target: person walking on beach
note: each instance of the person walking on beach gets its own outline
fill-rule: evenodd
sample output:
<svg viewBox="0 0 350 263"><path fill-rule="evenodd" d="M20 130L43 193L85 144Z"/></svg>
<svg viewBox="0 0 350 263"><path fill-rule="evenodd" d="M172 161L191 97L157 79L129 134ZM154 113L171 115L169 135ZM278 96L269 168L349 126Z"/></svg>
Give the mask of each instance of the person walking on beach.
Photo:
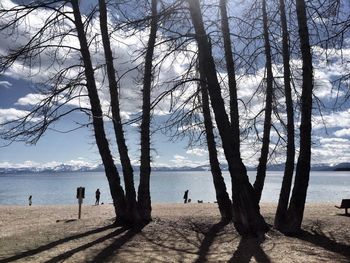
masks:
<svg viewBox="0 0 350 263"><path fill-rule="evenodd" d="M32 195L30 195L28 199L29 205L30 207L32 204Z"/></svg>
<svg viewBox="0 0 350 263"><path fill-rule="evenodd" d="M100 194L101 194L99 189L97 189L95 193L96 198L95 205L99 205L100 199Z"/></svg>
<svg viewBox="0 0 350 263"><path fill-rule="evenodd" d="M184 203L187 203L188 199L188 194L189 190L186 190L183 197L184 201Z"/></svg>

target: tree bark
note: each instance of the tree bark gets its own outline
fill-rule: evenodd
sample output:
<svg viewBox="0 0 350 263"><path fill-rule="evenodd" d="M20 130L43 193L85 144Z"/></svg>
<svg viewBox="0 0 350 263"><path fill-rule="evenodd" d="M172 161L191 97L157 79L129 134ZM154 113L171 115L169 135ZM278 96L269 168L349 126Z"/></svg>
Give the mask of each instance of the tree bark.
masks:
<svg viewBox="0 0 350 263"><path fill-rule="evenodd" d="M208 92L207 89L207 83L204 72L203 65L199 64L200 77L201 81L200 86L202 97L202 108L204 120L206 136L207 145L209 154L209 158L214 186L216 192L216 196L222 221L230 221L232 218L232 203L227 192L225 182L221 170L217 155L216 144L214 135L213 130L213 125L211 117Z"/></svg>
<svg viewBox="0 0 350 263"><path fill-rule="evenodd" d="M281 21L282 33L282 50L283 54L284 76L284 87L286 103L287 123L287 143L286 160L284 174L280 194L277 208L275 218L274 225L277 229L282 230L285 224L289 200L294 169L295 155L295 141L294 118L293 102L292 97L291 85L291 81L289 39L289 35L287 26L287 22L285 10L285 4L284 0L279 0L280 17Z"/></svg>
<svg viewBox="0 0 350 263"><path fill-rule="evenodd" d="M236 147L240 148L240 137L239 114L238 109L237 88L237 84L235 74L235 66L233 58L232 48L230 36L230 32L228 19L226 5L226 0L220 0L221 27L223 37L225 58L226 63L226 67L228 75L228 80L230 99L230 116L232 128L232 132L234 140L237 144Z"/></svg>
<svg viewBox="0 0 350 263"><path fill-rule="evenodd" d="M232 195L234 224L238 232L242 235L260 235L267 231L267 225L264 220L259 211L259 206L256 201L254 188L249 182L246 169L240 157L239 144L232 137L232 129L225 108L223 99L221 95L220 87L216 73L216 69L203 23L199 2L198 0L188 0L189 7L192 21L195 29L198 48L198 53L199 63L203 65L208 83L208 89L215 118L223 145L225 156L227 160L232 182Z"/></svg>
<svg viewBox="0 0 350 263"><path fill-rule="evenodd" d="M110 95L111 99L111 108L114 130L118 148L121 163L123 171L123 175L124 179L126 196L128 217L130 224L137 224L140 220L137 208L136 193L134 185L134 181L133 170L128 153L127 145L126 144L120 114L119 102L118 85L116 79L115 71L113 61L113 56L111 48L110 43L107 24L107 12L106 7L105 0L99 0L100 16L100 25L105 56Z"/></svg>
<svg viewBox="0 0 350 263"><path fill-rule="evenodd" d="M126 202L124 192L120 184L120 178L112 157L104 128L102 111L94 77L94 72L92 64L83 24L81 17L78 0L71 0L72 5L75 21L74 19L80 45L80 51L83 59L89 100L90 100L95 139L100 155L102 159L109 185L111 194L113 200L116 216L116 222L123 224L127 221Z"/></svg>
<svg viewBox="0 0 350 263"><path fill-rule="evenodd" d="M269 150L270 139L271 123L272 105L273 89L273 75L272 68L271 49L269 37L268 24L267 10L266 5L266 0L262 0L263 25L264 37L265 54L266 62L266 87L265 110L264 123L262 144L258 167L257 168L257 174L256 179L254 184L254 188L256 193L257 202L260 202L261 197L266 175L267 162L268 158Z"/></svg>
<svg viewBox="0 0 350 263"><path fill-rule="evenodd" d="M148 222L152 220L151 213L152 208L151 207L150 184L151 165L150 148L150 123L151 97L150 99L152 80L152 63L155 44L157 31L157 25L158 21L157 16L157 0L151 0L151 6L152 14L150 30L145 60L144 73L142 96L143 96L142 114L141 131L141 153L140 176L140 182L138 190L138 203L140 215L143 221Z"/></svg>
<svg viewBox="0 0 350 263"><path fill-rule="evenodd" d="M302 78L301 111L300 138L300 151L297 163L295 179L293 190L290 203L288 210L288 223L286 232L293 233L300 231L303 217L309 179L311 154L311 133L312 127L311 125L312 109L313 73L312 58L307 21L306 8L304 0L296 0L297 17L299 29L300 47L303 61L302 74Z"/></svg>

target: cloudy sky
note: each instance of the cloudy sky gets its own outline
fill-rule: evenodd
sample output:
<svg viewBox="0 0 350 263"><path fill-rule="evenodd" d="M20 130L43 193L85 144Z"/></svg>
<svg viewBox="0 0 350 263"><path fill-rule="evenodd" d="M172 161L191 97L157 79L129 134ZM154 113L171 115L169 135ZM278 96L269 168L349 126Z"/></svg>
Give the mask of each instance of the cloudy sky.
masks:
<svg viewBox="0 0 350 263"><path fill-rule="evenodd" d="M324 106L321 113L315 106L313 122L313 164L335 164L343 162L350 162L350 103L346 102L335 110L331 109L337 96L341 100L347 87L338 94L330 82L348 70L340 63L341 56L350 57L350 49L344 49L342 54L336 51L332 52L326 58L320 47L314 46L313 50L315 55L315 94ZM0 167L45 166L52 166L62 163L77 165L93 165L101 162L94 140L91 128L86 127L67 133L65 132L77 127L76 122L87 123L87 116L80 112L76 112L55 123L35 145L29 145L23 142L15 142L0 149ZM57 63L52 64L50 60L50 54L44 54L41 59L40 66L35 67L16 63L0 76L0 123L13 120L24 114L42 98L37 89L37 85L53 74L62 66ZM154 165L161 166L194 166L207 164L207 152L203 146L197 145L187 148L188 139L172 141L164 133L156 132L152 135L153 159ZM148 33L145 29L136 36L130 37L116 35L113 44L114 54L118 61L116 68L120 75L140 64L140 60L129 60L146 42ZM122 115L125 121L133 117L140 110L140 87L135 80L140 77L140 71L134 70L125 75L121 81ZM16 36L0 37L0 54L5 54L9 48L22 44L25 40L25 34L38 27L49 14L47 11L39 10L28 16L26 25L21 25ZM185 70L188 62L185 57L178 54L176 58L171 58L163 63L163 69L158 78L159 83L164 83ZM239 75L239 95L242 100L248 101L264 75L264 71L260 70L254 75ZM132 162L137 165L139 157L139 135L137 125L126 126L126 135ZM251 140L242 142L242 153L245 163L249 165L255 165L259 156L255 153L259 148L259 143L252 147ZM164 125L169 113L169 97L155 110L153 123L154 128ZM104 111L108 114L108 96L102 74L97 73L96 78L100 91L101 100ZM261 110L263 96L258 94L251 102L250 112L240 117L247 119ZM110 121L106 120L107 131L117 163L118 161L117 149L114 145ZM85 98L70 101L70 106L89 106ZM65 65L70 65L78 58L74 52L65 58ZM103 53L95 50L93 58L97 65L103 57ZM301 66L299 59L295 59L291 62L296 70ZM1 5L10 6L16 4L9 0L2 0ZM69 38L69 45L78 46L77 39ZM272 132L272 149L276 140L277 132ZM283 149L279 149L280 154L276 161L283 161ZM94 21L91 32L98 28L98 21ZM224 162L223 151L219 149L221 163ZM281 74L278 70L279 65L275 64L275 75ZM162 91L162 86L154 90L157 95ZM178 95L185 97L186 93L183 89ZM0 145L4 146L8 143L2 140ZM89 8L88 0L83 8ZM157 52L163 52L160 46ZM223 72L221 78L226 79ZM189 47L196 49L194 45ZM325 63L326 60L333 63ZM163 38L159 35L158 40ZM190 92L191 88L185 91Z"/></svg>

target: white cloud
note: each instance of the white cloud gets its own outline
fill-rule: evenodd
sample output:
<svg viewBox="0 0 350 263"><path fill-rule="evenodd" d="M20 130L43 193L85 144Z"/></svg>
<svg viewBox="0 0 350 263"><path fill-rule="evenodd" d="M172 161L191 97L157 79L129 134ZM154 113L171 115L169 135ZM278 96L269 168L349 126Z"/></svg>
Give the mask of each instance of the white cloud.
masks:
<svg viewBox="0 0 350 263"><path fill-rule="evenodd" d="M196 148L192 148L194 149L190 149L186 151L186 154L190 155L201 156L205 156L209 153L208 152L206 149Z"/></svg>
<svg viewBox="0 0 350 263"><path fill-rule="evenodd" d="M29 106L38 104L41 101L47 97L47 96L40 94L36 94L30 93L19 99L18 100L15 104L16 105L25 106Z"/></svg>
<svg viewBox="0 0 350 263"><path fill-rule="evenodd" d="M14 108L11 108L7 109L0 109L0 124L2 124L6 122L13 121L26 116L26 115L30 113L28 111L20 110Z"/></svg>
<svg viewBox="0 0 350 263"><path fill-rule="evenodd" d="M51 50L42 55L40 66L32 67L17 62L6 74L18 79L25 79L30 76L29 80L35 83L43 82L56 73L64 66L76 64L80 57L79 53L73 52L68 55L64 49L57 56L67 55L64 60L65 64L52 63ZM112 47L115 59L115 67L119 76L138 66L143 58L135 59L140 53L136 51L143 47L142 42L147 43L148 32L147 30L131 37L126 37L116 31L113 36ZM132 114L140 111L141 98L140 94L141 86L134 81L140 76L138 70L133 70L123 76L120 83L121 113L123 119L129 119ZM327 99L332 96L332 90L331 81L334 76L338 76L344 72L344 67L339 62L341 56L334 51L331 58L337 62L328 67L315 66L315 93L321 98ZM192 57L186 54L177 53L174 57L170 56L162 63L163 68L158 77L160 82L166 82L183 73ZM28 16L28 23L23 23L23 27L19 27L19 33L16 37L16 44L22 44L40 28L44 19L48 17L51 11L41 9ZM325 138L320 140L321 145L313 150L314 159L327 160L327 157L339 154L344 158L348 158L344 151L344 145L348 145L348 141ZM323 118L328 128L337 127L342 128L333 134L338 137L350 135L350 109L326 115ZM249 99L264 76L264 69L260 69L255 75L246 75L238 76L239 87L238 96L245 101ZM102 70L96 70L96 80L104 114L110 113L109 94ZM0 109L0 123L25 116L29 112L12 108L10 109ZM263 108L262 101L264 97L261 92L253 98L249 113L246 116L242 110L241 119L252 117ZM242 148L242 157L248 165L255 163L257 159L256 154L256 149L252 146L251 142L247 142ZM16 106L30 106L41 100L43 95L31 93L17 100ZM92 55L94 66L103 63L104 56L98 37ZM196 89L195 85L189 85L189 88L174 92L172 95L179 98L179 103L183 102ZM155 115L169 115L169 106L170 96L167 96L155 109ZM193 166L198 164L181 155L174 155L172 163L179 166L188 165ZM74 106L90 107L88 98L82 97L70 101L67 105ZM3 38L0 44L0 54L7 47L13 47L13 37ZM202 149L187 150L186 154L205 158L207 151ZM97 19L92 22L90 37L94 37L99 29L99 23ZM324 128L321 117L315 115L313 129ZM79 44L76 37L69 37L64 41L78 48ZM166 87L156 87L152 94L153 99L160 94ZM301 61L295 58L291 63L294 69L301 68ZM0 81L0 87L11 88L11 83L4 81ZM166 51L165 46L158 46L155 51L160 54ZM10 0L2 0L1 4L9 6L14 5ZM343 49L343 56L350 57L350 49ZM219 160L225 162L224 154L219 150ZM77 72L73 70L67 75L73 79ZM191 51L197 51L194 44L188 47ZM158 35L158 42L163 41L162 36ZM191 129L201 129L199 126ZM301 90L297 85L296 89ZM226 78L224 73L222 77ZM69 27L72 25L64 25ZM262 126L258 123L258 127Z"/></svg>
<svg viewBox="0 0 350 263"><path fill-rule="evenodd" d="M348 139L340 138L320 138L320 143L323 145L337 145L345 143L349 143L350 141Z"/></svg>
<svg viewBox="0 0 350 263"><path fill-rule="evenodd" d="M11 83L7 81L0 81L0 87L5 87L3 88L10 89L8 88L12 87L12 83Z"/></svg>
<svg viewBox="0 0 350 263"><path fill-rule="evenodd" d="M334 135L338 137L350 136L350 128L344 128L346 129L341 129L336 131L335 133L334 131Z"/></svg>
<svg viewBox="0 0 350 263"><path fill-rule="evenodd" d="M317 116L313 117L313 121L314 121L313 125L313 129L315 129L324 128L324 124L325 124L327 128L341 127L342 128L350 128L350 107L349 109L342 111L331 113L322 117L321 116Z"/></svg>
<svg viewBox="0 0 350 263"><path fill-rule="evenodd" d="M194 167L202 165L207 164L207 160L195 161L181 155L177 154L176 153L171 161L170 159L170 164L165 164L168 166L182 167L185 166ZM172 164L174 165L170 165ZM158 165L159 167L159 164Z"/></svg>
<svg viewBox="0 0 350 263"><path fill-rule="evenodd" d="M312 146L312 163L315 164L320 164L320 163L324 164L333 165L344 162L350 162L350 150L349 152L350 144L350 140L345 138L333 137L325 137L317 136L314 138L316 143Z"/></svg>

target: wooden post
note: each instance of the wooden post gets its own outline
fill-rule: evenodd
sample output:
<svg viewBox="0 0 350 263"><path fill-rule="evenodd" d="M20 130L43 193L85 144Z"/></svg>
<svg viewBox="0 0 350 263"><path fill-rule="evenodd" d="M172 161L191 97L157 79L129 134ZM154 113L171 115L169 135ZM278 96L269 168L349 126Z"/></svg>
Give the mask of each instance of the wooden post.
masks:
<svg viewBox="0 0 350 263"><path fill-rule="evenodd" d="M81 198L78 199L79 206L78 219L81 219L81 208L83 199Z"/></svg>
<svg viewBox="0 0 350 263"><path fill-rule="evenodd" d="M81 219L81 208L83 201L84 196L85 198L85 188L83 187L79 187L77 188L77 192L76 196L78 200L79 208L78 215L78 219Z"/></svg>

